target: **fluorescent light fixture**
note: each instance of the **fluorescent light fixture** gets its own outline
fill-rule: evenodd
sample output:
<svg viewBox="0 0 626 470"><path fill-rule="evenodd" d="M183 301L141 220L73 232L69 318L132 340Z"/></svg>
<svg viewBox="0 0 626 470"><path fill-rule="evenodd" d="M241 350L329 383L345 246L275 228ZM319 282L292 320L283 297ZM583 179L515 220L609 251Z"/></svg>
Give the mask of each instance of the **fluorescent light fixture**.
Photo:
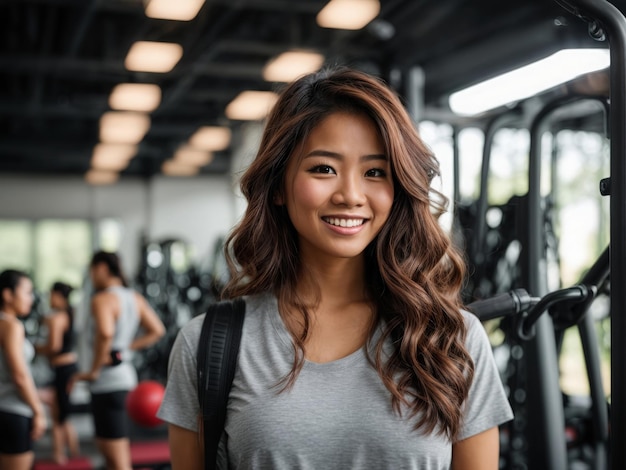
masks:
<svg viewBox="0 0 626 470"><path fill-rule="evenodd" d="M227 105L225 112L226 116L230 119L237 120L260 120L265 118L276 101L278 97L276 93L263 91L243 91L236 98Z"/></svg>
<svg viewBox="0 0 626 470"><path fill-rule="evenodd" d="M285 52L270 60L263 69L263 77L266 81L277 82L290 82L303 75L317 71L323 64L324 60L324 56L318 53L310 51L298 51L294 50Z"/></svg>
<svg viewBox="0 0 626 470"><path fill-rule="evenodd" d="M379 14L380 10L380 4L378 0L331 0L318 14L316 18L318 25L325 28L356 30L363 28Z"/></svg>
<svg viewBox="0 0 626 470"><path fill-rule="evenodd" d="M161 100L161 90L159 86L154 84L123 83L118 85L113 89L109 98L109 105L112 109L119 110L146 112L154 111L159 105Z"/></svg>
<svg viewBox="0 0 626 470"><path fill-rule="evenodd" d="M106 170L121 171L127 167L129 162L137 152L137 145L119 144L108 144L100 143L95 146L92 154L91 165L94 169Z"/></svg>
<svg viewBox="0 0 626 470"><path fill-rule="evenodd" d="M181 58L183 53L183 48L179 44L173 43L142 41L137 41L131 47L125 59L125 66L128 70L144 72L165 73L171 71Z"/></svg>
<svg viewBox="0 0 626 470"><path fill-rule="evenodd" d="M194 19L205 2L205 0L147 0L145 10L145 15L151 18L183 21L188 21Z"/></svg>
<svg viewBox="0 0 626 470"><path fill-rule="evenodd" d="M150 119L148 115L134 112L125 112L111 111L104 114L100 120L100 141L106 143L136 144L141 141L149 129L150 125Z"/></svg>
<svg viewBox="0 0 626 470"><path fill-rule="evenodd" d="M208 164L212 161L213 156L210 152L203 150L194 148L187 145L182 147L177 150L174 156L174 161L181 164L195 166L199 167L204 166Z"/></svg>
<svg viewBox="0 0 626 470"><path fill-rule="evenodd" d="M89 184L96 185L107 185L115 183L118 179L119 175L116 171L98 170L93 169L88 171L85 175L85 179Z"/></svg>
<svg viewBox="0 0 626 470"><path fill-rule="evenodd" d="M497 107L530 97L584 74L604 69L610 65L609 49L593 48L595 49L564 49L538 61L461 90L450 95L449 102L451 110L460 115L475 115Z"/></svg>
<svg viewBox="0 0 626 470"><path fill-rule="evenodd" d="M216 151L225 150L230 145L231 137L231 131L228 127L207 126L203 126L196 131L189 139L189 143L192 147L203 150L212 151Z"/></svg>
<svg viewBox="0 0 626 470"><path fill-rule="evenodd" d="M199 169L197 166L181 163L174 160L168 160L163 163L161 167L163 174L170 176L192 176L198 173Z"/></svg>

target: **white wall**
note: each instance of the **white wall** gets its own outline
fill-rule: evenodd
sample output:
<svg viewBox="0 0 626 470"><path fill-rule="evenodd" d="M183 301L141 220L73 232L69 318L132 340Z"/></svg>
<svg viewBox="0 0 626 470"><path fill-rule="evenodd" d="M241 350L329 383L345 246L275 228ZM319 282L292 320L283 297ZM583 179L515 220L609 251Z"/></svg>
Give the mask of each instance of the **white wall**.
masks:
<svg viewBox="0 0 626 470"><path fill-rule="evenodd" d="M186 240L194 246L198 256L204 258L211 255L214 243L217 238L226 234L236 221L236 215L234 207L234 197L232 183L228 176L210 178L176 179L161 177L153 178L149 184L149 202L150 206L148 212L150 219L147 224L149 238L156 239L168 237Z"/></svg>
<svg viewBox="0 0 626 470"><path fill-rule="evenodd" d="M242 126L240 138L234 146L232 150L231 163L231 177L234 194L234 213L237 219L243 216L247 203L239 188L239 181L241 176L245 171L256 156L264 127L264 123L260 122L249 122Z"/></svg>
<svg viewBox="0 0 626 470"><path fill-rule="evenodd" d="M168 178L159 176L149 180L122 177L115 185L94 187L86 184L81 177L65 176L36 177L0 175L0 218L36 219L47 218L77 218L95 221L104 218L117 218L122 222L124 231L119 251L127 272L133 277L139 262L141 241L143 234L151 239L181 238L193 244L198 257L210 256L216 238L227 233L236 220L232 181L229 176L206 176L190 178Z"/></svg>

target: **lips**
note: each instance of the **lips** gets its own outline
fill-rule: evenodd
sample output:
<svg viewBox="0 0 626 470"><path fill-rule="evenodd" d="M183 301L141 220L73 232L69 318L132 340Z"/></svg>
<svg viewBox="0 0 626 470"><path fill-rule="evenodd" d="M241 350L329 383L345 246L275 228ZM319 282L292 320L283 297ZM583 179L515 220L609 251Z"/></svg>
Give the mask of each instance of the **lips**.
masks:
<svg viewBox="0 0 626 470"><path fill-rule="evenodd" d="M341 227L349 228L361 226L366 220L362 218L349 218L327 217L321 217L327 223L334 226Z"/></svg>

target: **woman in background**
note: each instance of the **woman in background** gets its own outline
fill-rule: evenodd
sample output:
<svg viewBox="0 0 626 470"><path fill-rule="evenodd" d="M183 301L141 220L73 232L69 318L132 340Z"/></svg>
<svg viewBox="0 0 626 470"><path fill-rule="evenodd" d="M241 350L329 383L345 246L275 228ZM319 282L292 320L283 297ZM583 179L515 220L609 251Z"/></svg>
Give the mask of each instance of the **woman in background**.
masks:
<svg viewBox="0 0 626 470"><path fill-rule="evenodd" d="M90 275L95 291L91 304L91 327L88 333L93 335L92 350L93 354L92 365L89 371L76 374L70 382L70 389L75 380L90 381L91 401L97 447L106 460L106 469L111 470L131 470L131 464L128 417L125 406L126 395L137 385L137 374L132 362L132 352L152 346L165 334L165 329L161 321L143 296L127 286L119 257L114 253L99 251L93 255L90 265Z"/></svg>
<svg viewBox="0 0 626 470"><path fill-rule="evenodd" d="M43 435L46 429L46 419L43 406L38 396L29 365L35 353L34 348L30 342L26 340L24 327L19 318L29 314L33 303L33 289L32 282L25 273L14 270L7 270L0 273L0 470L29 470L32 466L34 455L32 450L33 442Z"/></svg>
<svg viewBox="0 0 626 470"><path fill-rule="evenodd" d="M70 455L75 456L79 454L79 444L75 429L67 419L71 407L68 390L68 383L71 377L78 371L76 354L74 350L74 333L73 329L74 313L69 301L69 297L73 288L67 284L61 282L57 282L52 285L50 296L50 307L54 312L43 319L48 329L48 339L46 344L36 347L37 353L48 357L54 372L54 398L50 404L53 423L52 431L53 441L53 458L56 463L63 464L67 462L66 447Z"/></svg>

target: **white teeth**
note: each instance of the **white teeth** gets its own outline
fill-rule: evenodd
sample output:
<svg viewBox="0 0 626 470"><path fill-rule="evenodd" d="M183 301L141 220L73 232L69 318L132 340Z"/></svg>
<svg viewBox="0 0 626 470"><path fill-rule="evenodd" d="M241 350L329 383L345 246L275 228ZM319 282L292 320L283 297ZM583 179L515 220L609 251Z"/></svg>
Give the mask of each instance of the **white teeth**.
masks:
<svg viewBox="0 0 626 470"><path fill-rule="evenodd" d="M329 218L323 218L326 222L332 225L343 227L353 227L362 225L364 223L364 219L351 219Z"/></svg>

